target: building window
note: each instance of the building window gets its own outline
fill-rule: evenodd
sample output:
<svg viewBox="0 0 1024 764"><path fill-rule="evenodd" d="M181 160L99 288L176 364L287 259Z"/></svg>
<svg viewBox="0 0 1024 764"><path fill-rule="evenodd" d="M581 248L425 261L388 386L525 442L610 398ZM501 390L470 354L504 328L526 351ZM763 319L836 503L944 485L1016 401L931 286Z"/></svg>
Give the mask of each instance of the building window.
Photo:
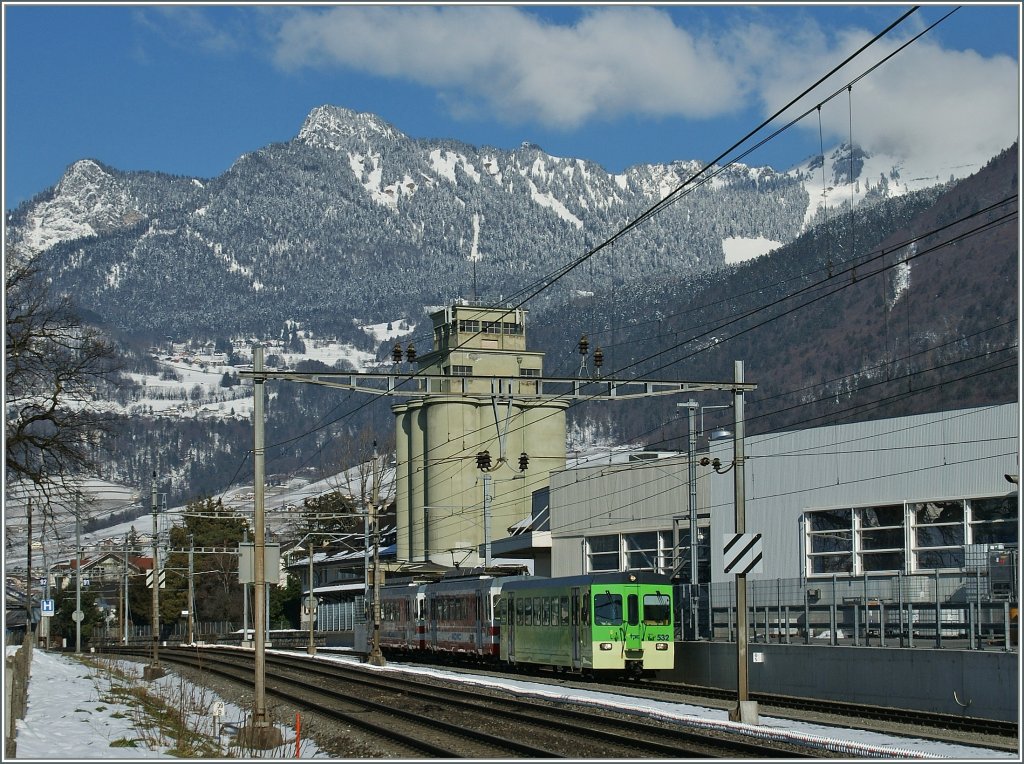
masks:
<svg viewBox="0 0 1024 764"><path fill-rule="evenodd" d="M480 322L477 320L458 320L458 329L459 333L476 333L480 331Z"/></svg>
<svg viewBox="0 0 1024 764"><path fill-rule="evenodd" d="M970 499L970 519L971 543L976 544L1003 543L1018 543L1018 518L1019 510L1017 497L998 497L995 498Z"/></svg>
<svg viewBox="0 0 1024 764"><path fill-rule="evenodd" d="M857 574L880 572L961 569L966 565L965 552L966 545L1016 543L1018 532L1018 501L1016 497L937 500L891 505L809 511L805 513L807 575L826 575L834 573Z"/></svg>
<svg viewBox="0 0 1024 764"><path fill-rule="evenodd" d="M487 334L501 334L502 330L502 326L500 321L483 321L483 331Z"/></svg>
<svg viewBox="0 0 1024 764"><path fill-rule="evenodd" d="M913 535L912 553L916 569L961 568L964 564L965 524L965 509L963 500L949 500L918 503L911 503L909 507L914 526Z"/></svg>
<svg viewBox="0 0 1024 764"><path fill-rule="evenodd" d="M520 376L523 377L539 378L541 375L541 369L524 368L520 368Z"/></svg>
<svg viewBox="0 0 1024 764"><path fill-rule="evenodd" d="M904 551L905 547L904 528L904 504L873 507L862 507L857 509L857 518L860 532L858 548L860 560L860 568L858 572L903 571L905 563Z"/></svg>
<svg viewBox="0 0 1024 764"><path fill-rule="evenodd" d="M810 512L806 514L807 528L808 574L853 573L853 513L851 509L837 509Z"/></svg>
<svg viewBox="0 0 1024 764"><path fill-rule="evenodd" d="M523 325L512 322L502 322L502 332L507 335L519 335L524 334Z"/></svg>
<svg viewBox="0 0 1024 764"><path fill-rule="evenodd" d="M676 559L672 531L662 531L660 541L663 549L660 571L666 574L678 576L680 583L707 583L711 581L711 563L710 530L707 525L703 524L698 527L697 536L697 581L691 581L690 540L690 532L688 527L678 528L679 547Z"/></svg>
<svg viewBox="0 0 1024 764"><path fill-rule="evenodd" d="M622 534L626 552L626 570L648 570L653 571L657 570L658 550L658 535L656 531L638 533Z"/></svg>
<svg viewBox="0 0 1024 764"><path fill-rule="evenodd" d="M473 376L473 367L465 365L451 365L451 376Z"/></svg>
<svg viewBox="0 0 1024 764"><path fill-rule="evenodd" d="M618 535L607 535L587 538L588 552L588 568L589 572L612 571L620 571L620 560L619 539Z"/></svg>

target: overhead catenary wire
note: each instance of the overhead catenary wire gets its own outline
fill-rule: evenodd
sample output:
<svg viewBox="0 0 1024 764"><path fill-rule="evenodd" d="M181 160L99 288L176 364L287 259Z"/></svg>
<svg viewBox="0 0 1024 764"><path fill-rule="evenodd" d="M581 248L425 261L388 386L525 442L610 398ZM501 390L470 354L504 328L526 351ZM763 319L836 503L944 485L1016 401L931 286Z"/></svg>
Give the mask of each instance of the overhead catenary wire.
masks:
<svg viewBox="0 0 1024 764"><path fill-rule="evenodd" d="M852 286L851 282L843 279L831 286L824 281L804 287L765 306L761 306L745 314L718 325L719 329L761 311L775 306L806 292L811 293L823 285L829 290L811 298L795 307L781 313L774 315L755 325L742 330L732 335L729 339L763 326L786 315ZM922 249L900 262L905 262L910 259L928 255L967 237L984 231L994 226L1001 225L1016 217L1016 212L988 221L976 227L926 249ZM900 249L912 243L946 230L1012 202L1017 197L1008 197L985 208L972 213L923 234L917 235L895 246ZM677 349L686 343L680 343L676 346L652 355L625 368L630 368L664 353ZM898 261L888 265L884 265L871 275L899 266ZM871 262L884 256L884 250L880 255L867 259L864 264ZM571 407L584 401L570 403ZM674 359L673 364L681 359ZM659 368L665 368L669 363Z"/></svg>
<svg viewBox="0 0 1024 764"><path fill-rule="evenodd" d="M857 55L883 36L917 9L915 7L902 16L852 55L796 98L729 149L704 167L705 170L717 162L743 143L804 96L849 62ZM693 183L701 173L697 173L681 185L668 197L652 207L645 213L600 245L589 250L582 258L577 260L571 267L575 267L592 256L640 223L678 197L681 190ZM526 299L534 296L566 274L569 270L561 269L556 273L544 280L535 283L540 285L538 289ZM339 420L328 421L315 429L320 429L336 424ZM288 442L312 433L314 430L284 442ZM360 410L364 406L358 406L355 411ZM281 444L272 444L271 447L277 446ZM521 290L520 294L525 294L525 291ZM240 471L241 467L234 473L236 474ZM351 412L347 416L356 412Z"/></svg>

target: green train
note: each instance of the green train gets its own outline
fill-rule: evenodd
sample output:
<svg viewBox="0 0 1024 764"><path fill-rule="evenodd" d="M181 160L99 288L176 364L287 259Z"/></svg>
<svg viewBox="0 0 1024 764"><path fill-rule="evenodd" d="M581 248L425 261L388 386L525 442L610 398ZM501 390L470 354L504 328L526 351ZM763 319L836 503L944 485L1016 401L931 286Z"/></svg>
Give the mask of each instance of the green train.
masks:
<svg viewBox="0 0 1024 764"><path fill-rule="evenodd" d="M499 661L515 667L549 666L561 671L588 674L618 673L634 677L674 668L674 638L672 586L669 577L649 572L615 572L557 578L511 577L502 581L495 612L499 635Z"/></svg>

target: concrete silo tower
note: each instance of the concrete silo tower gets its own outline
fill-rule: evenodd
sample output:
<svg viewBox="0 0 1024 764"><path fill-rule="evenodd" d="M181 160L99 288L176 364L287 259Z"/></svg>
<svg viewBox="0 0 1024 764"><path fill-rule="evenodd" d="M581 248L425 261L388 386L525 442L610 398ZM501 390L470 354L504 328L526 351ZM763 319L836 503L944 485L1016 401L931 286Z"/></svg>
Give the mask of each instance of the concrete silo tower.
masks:
<svg viewBox="0 0 1024 764"><path fill-rule="evenodd" d="M430 315L433 323L433 349L415 358L418 374L441 377L439 389L391 407L396 418L397 479L396 484L397 559L430 562L438 565L468 567L481 564L484 545L508 535L508 528L531 515L533 492L548 486L548 472L565 466L565 410L569 401L541 397L543 354L526 349L526 310L462 301ZM488 457L490 468L480 469Z"/></svg>

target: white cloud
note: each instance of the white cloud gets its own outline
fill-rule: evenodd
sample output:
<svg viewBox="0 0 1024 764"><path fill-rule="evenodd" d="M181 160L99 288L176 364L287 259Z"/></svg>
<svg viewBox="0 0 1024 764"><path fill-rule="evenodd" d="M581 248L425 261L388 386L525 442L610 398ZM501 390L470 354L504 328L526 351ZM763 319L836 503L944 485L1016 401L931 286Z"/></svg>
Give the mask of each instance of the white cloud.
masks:
<svg viewBox="0 0 1024 764"><path fill-rule="evenodd" d="M1019 69L1017 62L1005 56L983 57L975 52L943 49L925 36L883 61L908 39L882 39L824 83L780 119L780 125L838 93L820 108L821 126L825 146L851 139L872 151L897 156L936 168L981 164L1018 139ZM870 40L874 33L856 29L841 30L831 41L815 24L784 32L759 25L738 30L737 40L759 92L765 117L772 114ZM816 111L802 122L799 128L817 134L819 122Z"/></svg>
<svg viewBox="0 0 1024 764"><path fill-rule="evenodd" d="M549 22L526 9L513 7L421 6L337 6L326 9L297 9L282 22L275 37L274 60L283 69L342 67L430 86L455 115L491 115L507 121L573 130L592 120L618 117L712 119L754 108L765 117L774 112L870 39L878 30L823 28L812 19L788 13L779 23L738 21L734 13L728 25L685 28L665 10L648 7L588 7L573 25ZM912 33L896 30L831 79L783 118L791 118L833 93L842 92L820 110L826 145L849 138L852 115L854 141L872 150L957 165L981 163L1012 143L1018 134L1018 63L1007 56L984 57L974 52L943 49L926 35L853 85L850 101L844 86L869 69ZM818 116L815 112L798 127L818 135Z"/></svg>
<svg viewBox="0 0 1024 764"><path fill-rule="evenodd" d="M676 26L666 12L649 8L610 8L588 11L575 26L554 25L516 8L420 7L336 7L326 11L298 11L281 25L274 59L283 68L340 65L383 76L400 77L440 89L453 109L465 112L485 110L511 120L536 121L551 127L573 128L594 117L614 117L635 113L651 116L681 115L705 118L741 107L736 83L743 81L709 43Z"/></svg>

